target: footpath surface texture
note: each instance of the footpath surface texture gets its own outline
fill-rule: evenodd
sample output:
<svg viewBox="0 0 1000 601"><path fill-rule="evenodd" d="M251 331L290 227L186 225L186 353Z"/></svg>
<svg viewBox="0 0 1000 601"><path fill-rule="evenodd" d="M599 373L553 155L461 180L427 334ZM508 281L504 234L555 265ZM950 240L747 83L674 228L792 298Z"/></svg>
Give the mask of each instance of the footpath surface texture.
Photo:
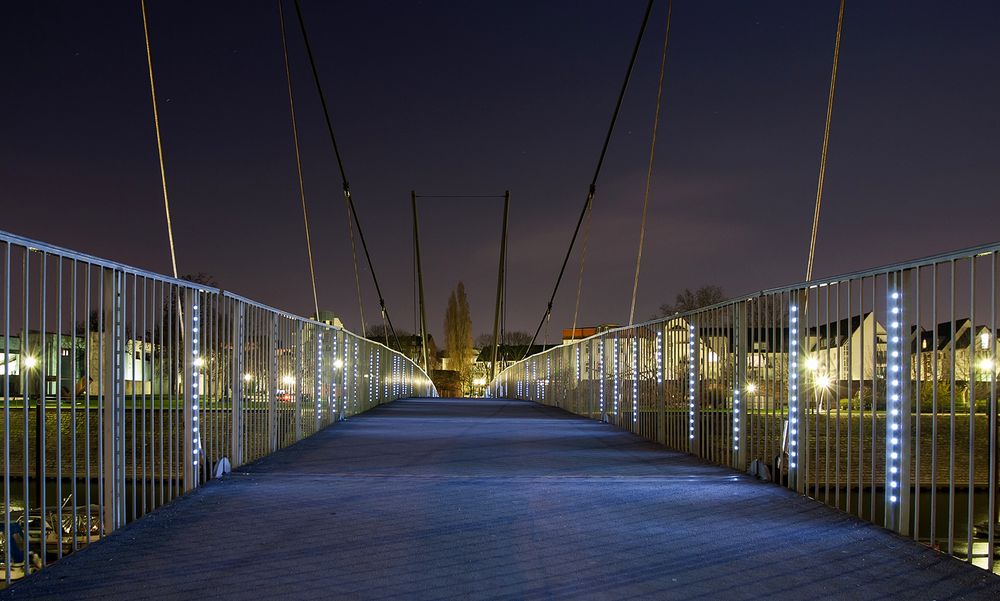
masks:
<svg viewBox="0 0 1000 601"><path fill-rule="evenodd" d="M203 600L258 599L512 599L1000 599L1000 578L782 489L659 447L608 426L528 402L476 399L416 399L396 402L334 426L223 479L215 481L0 593L0 599Z"/></svg>

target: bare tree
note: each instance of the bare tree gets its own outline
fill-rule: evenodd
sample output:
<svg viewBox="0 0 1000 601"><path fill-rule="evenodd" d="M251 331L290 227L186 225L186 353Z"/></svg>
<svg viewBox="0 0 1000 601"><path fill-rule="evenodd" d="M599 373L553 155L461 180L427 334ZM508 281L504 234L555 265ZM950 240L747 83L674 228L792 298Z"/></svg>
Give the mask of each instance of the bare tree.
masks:
<svg viewBox="0 0 1000 601"><path fill-rule="evenodd" d="M505 345L512 346L517 345L524 346L530 343L532 337L530 333L519 331L505 332L501 335L501 345ZM492 333L483 333L476 337L475 343L475 347L485 349L493 346L493 337Z"/></svg>
<svg viewBox="0 0 1000 601"><path fill-rule="evenodd" d="M687 288L676 295L674 304L665 303L661 305L658 312L653 318L669 316L675 314L693 310L708 306L724 301L726 297L722 287L715 285L706 285L694 291Z"/></svg>

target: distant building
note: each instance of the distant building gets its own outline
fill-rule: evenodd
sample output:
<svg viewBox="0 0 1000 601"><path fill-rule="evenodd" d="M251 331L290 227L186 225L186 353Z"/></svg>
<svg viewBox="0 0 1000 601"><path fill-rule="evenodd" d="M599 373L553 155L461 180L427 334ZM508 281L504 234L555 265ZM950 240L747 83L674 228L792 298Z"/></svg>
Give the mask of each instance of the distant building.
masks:
<svg viewBox="0 0 1000 601"><path fill-rule="evenodd" d="M567 328L562 330L562 344L569 344L621 326L614 324L599 324L601 325L575 328Z"/></svg>
<svg viewBox="0 0 1000 601"><path fill-rule="evenodd" d="M333 311L321 310L315 320L333 327L343 328L343 324L340 318L336 316Z"/></svg>

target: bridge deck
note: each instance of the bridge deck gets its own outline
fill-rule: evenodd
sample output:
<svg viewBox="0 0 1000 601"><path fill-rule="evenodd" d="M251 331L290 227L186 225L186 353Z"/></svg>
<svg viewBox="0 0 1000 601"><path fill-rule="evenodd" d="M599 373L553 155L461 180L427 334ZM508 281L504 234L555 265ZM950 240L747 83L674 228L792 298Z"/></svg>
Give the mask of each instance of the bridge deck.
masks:
<svg viewBox="0 0 1000 601"><path fill-rule="evenodd" d="M338 425L191 494L1 593L0 598L61 599L440 599L793 598L890 599L1000 598L999 578L786 491L648 444L629 434L532 403L511 401L426 399L395 402Z"/></svg>

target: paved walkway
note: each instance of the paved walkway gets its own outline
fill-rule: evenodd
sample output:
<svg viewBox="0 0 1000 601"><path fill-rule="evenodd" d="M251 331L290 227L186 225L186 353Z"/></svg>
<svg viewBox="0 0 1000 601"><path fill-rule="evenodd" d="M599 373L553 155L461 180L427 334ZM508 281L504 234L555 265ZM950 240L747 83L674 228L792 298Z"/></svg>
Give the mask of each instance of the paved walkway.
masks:
<svg viewBox="0 0 1000 601"><path fill-rule="evenodd" d="M613 428L531 403L495 400L426 400L399 401L328 429L225 480L212 483L1 593L0 599L200 599L381 599L1000 599L1000 578L784 490L655 446Z"/></svg>

